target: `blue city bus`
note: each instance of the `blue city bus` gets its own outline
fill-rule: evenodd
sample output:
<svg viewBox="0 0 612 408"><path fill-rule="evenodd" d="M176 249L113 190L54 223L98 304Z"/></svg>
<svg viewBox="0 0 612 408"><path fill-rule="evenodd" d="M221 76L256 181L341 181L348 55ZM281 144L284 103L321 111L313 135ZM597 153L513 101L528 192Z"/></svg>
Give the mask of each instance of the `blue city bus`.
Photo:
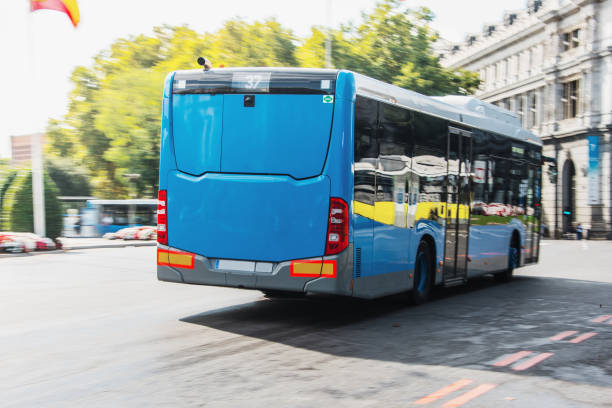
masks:
<svg viewBox="0 0 612 408"><path fill-rule="evenodd" d="M258 289L271 296L289 292L328 294L370 298L405 292L412 302L425 302L435 285L457 285L481 274L492 274L503 280L511 278L514 268L538 261L541 211L542 143L538 137L522 128L518 115L468 96L429 97L345 70L277 68L239 68L179 71L167 75L163 97L158 217L157 279L170 282Z"/></svg>

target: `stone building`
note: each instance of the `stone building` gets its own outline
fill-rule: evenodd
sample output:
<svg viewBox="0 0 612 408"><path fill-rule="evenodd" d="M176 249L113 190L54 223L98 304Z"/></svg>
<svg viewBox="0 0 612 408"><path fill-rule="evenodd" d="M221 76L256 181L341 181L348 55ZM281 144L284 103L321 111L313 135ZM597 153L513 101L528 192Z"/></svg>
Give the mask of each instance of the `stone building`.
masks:
<svg viewBox="0 0 612 408"><path fill-rule="evenodd" d="M588 230L591 238L612 238L611 155L612 111L612 0L529 0L525 9L506 12L502 21L485 25L481 32L467 35L463 44L447 44L441 52L442 64L447 67L467 69L479 73L482 81L477 97L515 112L522 120L523 126L542 137L544 144L544 156L557 158L558 176L554 184L544 171L542 198L544 214L543 223L558 234L572 232L578 223Z"/></svg>
<svg viewBox="0 0 612 408"><path fill-rule="evenodd" d="M32 148L34 138L40 137L42 145L46 145L46 138L45 134L29 134L25 135L11 136L10 140L11 144L11 151L12 163L16 165L21 165L31 161L32 157Z"/></svg>

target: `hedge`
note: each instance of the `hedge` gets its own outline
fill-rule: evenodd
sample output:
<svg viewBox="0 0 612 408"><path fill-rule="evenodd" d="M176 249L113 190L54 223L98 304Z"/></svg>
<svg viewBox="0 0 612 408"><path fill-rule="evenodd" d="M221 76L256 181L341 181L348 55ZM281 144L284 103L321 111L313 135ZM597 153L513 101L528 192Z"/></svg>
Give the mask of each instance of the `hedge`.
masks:
<svg viewBox="0 0 612 408"><path fill-rule="evenodd" d="M2 204L4 196L10 185L14 179L17 174L17 170L9 168L4 168L0 167L0 230L1 228L1 216Z"/></svg>
<svg viewBox="0 0 612 408"><path fill-rule="evenodd" d="M34 231L33 214L32 189L32 174L30 170L20 170L15 177L6 192L3 198L1 215L2 229L17 232L30 232ZM45 207L46 235L51 238L56 238L60 236L63 228L62 205L57 197L59 192L55 184L45 172L44 177Z"/></svg>

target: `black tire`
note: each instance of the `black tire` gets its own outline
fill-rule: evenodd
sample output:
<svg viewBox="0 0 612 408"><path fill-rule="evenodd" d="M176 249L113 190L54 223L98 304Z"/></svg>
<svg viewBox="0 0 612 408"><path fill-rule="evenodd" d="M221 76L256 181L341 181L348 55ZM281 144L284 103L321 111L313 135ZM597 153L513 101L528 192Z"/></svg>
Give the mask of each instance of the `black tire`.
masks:
<svg viewBox="0 0 612 408"><path fill-rule="evenodd" d="M434 271L433 252L429 244L425 241L421 241L417 250L415 261L413 288L409 293L409 302L416 305L426 302L430 297L433 289L434 275Z"/></svg>
<svg viewBox="0 0 612 408"><path fill-rule="evenodd" d="M514 270L519 264L519 252L518 245L515 240L509 247L508 261L508 265L506 270L499 272L494 275L495 279L500 282L510 282L513 278L513 274Z"/></svg>

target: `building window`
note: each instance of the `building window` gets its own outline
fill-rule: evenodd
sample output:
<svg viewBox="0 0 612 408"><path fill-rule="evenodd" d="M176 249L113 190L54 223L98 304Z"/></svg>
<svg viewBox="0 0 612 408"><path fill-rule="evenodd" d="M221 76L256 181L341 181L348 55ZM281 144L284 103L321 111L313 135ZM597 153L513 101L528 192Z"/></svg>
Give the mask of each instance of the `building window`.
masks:
<svg viewBox="0 0 612 408"><path fill-rule="evenodd" d="M524 100L523 95L518 95L517 98L517 112L516 112L520 119L522 126L524 126Z"/></svg>
<svg viewBox="0 0 612 408"><path fill-rule="evenodd" d="M563 50L566 51L579 47L580 43L580 29L576 29L574 30L569 32L563 33L562 37L563 39Z"/></svg>
<svg viewBox="0 0 612 408"><path fill-rule="evenodd" d="M578 115L579 105L579 80L574 80L563 84L563 96L562 100L564 109L564 119L574 118Z"/></svg>
<svg viewBox="0 0 612 408"><path fill-rule="evenodd" d="M538 125L537 120L537 92L533 91L529 93L529 125L530 127L534 127Z"/></svg>

